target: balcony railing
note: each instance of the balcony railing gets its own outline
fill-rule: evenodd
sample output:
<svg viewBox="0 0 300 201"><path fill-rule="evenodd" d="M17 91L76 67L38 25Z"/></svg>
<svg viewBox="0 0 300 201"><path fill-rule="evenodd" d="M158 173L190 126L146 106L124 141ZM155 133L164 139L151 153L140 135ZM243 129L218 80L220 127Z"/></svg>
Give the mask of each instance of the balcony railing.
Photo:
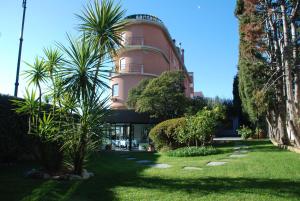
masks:
<svg viewBox="0 0 300 201"><path fill-rule="evenodd" d="M162 20L161 20L155 16L144 14L136 14L128 16L124 19L130 19L145 20L155 22L162 24L163 24Z"/></svg>
<svg viewBox="0 0 300 201"><path fill-rule="evenodd" d="M169 56L168 51L165 49L160 47L156 47L151 44L147 42L145 42L144 37L125 37L122 42L123 46L147 46L156 48L163 52L168 59Z"/></svg>
<svg viewBox="0 0 300 201"><path fill-rule="evenodd" d="M115 72L110 73L110 77L120 74L125 73L132 73L143 74L144 72L144 66L143 64L127 63L124 65L120 66L118 70Z"/></svg>
<svg viewBox="0 0 300 201"><path fill-rule="evenodd" d="M125 65L121 65L119 69L119 72L122 73L144 73L144 66L143 64L127 63Z"/></svg>
<svg viewBox="0 0 300 201"><path fill-rule="evenodd" d="M123 44L124 46L129 45L144 45L144 38L142 37L126 37L123 42Z"/></svg>

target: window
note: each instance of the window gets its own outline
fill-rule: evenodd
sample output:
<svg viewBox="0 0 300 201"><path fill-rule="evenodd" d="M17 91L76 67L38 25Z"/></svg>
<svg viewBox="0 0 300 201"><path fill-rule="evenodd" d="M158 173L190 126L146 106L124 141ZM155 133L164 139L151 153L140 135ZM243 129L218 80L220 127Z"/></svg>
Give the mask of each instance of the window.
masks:
<svg viewBox="0 0 300 201"><path fill-rule="evenodd" d="M125 58L121 58L120 61L120 71L124 71L126 67L126 62Z"/></svg>
<svg viewBox="0 0 300 201"><path fill-rule="evenodd" d="M126 32L122 32L121 35L121 41L122 39L121 43L122 45L126 45Z"/></svg>
<svg viewBox="0 0 300 201"><path fill-rule="evenodd" d="M119 96L119 85L118 84L114 84L112 87L112 96L115 97L115 96Z"/></svg>

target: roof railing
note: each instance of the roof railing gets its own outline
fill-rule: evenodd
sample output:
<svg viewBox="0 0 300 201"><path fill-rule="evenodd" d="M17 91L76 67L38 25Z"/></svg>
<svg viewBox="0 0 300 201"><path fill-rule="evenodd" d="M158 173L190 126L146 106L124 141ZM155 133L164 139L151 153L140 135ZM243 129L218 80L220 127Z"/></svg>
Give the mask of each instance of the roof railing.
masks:
<svg viewBox="0 0 300 201"><path fill-rule="evenodd" d="M127 19L131 19L144 20L151 21L163 24L162 20L161 20L157 17L152 15L144 14L133 14L135 15L130 15L124 18Z"/></svg>

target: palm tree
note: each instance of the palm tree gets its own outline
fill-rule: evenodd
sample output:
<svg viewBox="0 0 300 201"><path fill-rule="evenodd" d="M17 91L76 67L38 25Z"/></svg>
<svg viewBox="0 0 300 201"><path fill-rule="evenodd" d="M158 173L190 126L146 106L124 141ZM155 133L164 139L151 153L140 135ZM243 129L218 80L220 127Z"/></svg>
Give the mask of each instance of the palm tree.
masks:
<svg viewBox="0 0 300 201"><path fill-rule="evenodd" d="M37 127L37 123L36 119L39 106L37 101L36 100L36 95L35 91L32 90L30 93L28 89L26 89L26 92L24 96L24 100L21 100L17 99L13 100L13 104L18 107L16 107L16 112L20 114L27 114L28 116L28 134L32 134L31 130L32 126Z"/></svg>
<svg viewBox="0 0 300 201"><path fill-rule="evenodd" d="M89 40L84 36L80 39L76 40L72 39L68 34L67 36L69 46L67 47L61 44L59 44L60 49L65 53L66 59L63 60L64 64L60 71L60 76L58 76L62 78L62 85L65 92L72 92L73 97L77 100L86 102L90 97L91 94L93 94L94 86L99 87L108 85L102 80L98 77L94 78L94 75L97 70L99 66L98 61L99 57L97 52L93 48Z"/></svg>
<svg viewBox="0 0 300 201"><path fill-rule="evenodd" d="M126 11L121 8L120 4L114 4L113 0L102 0L100 4L98 0L94 0L94 3L88 3L81 15L77 15L80 21L79 28L86 36L91 42L99 55L99 59L97 68L94 75L94 79L96 80L99 74L99 70L101 65L103 61L107 56L111 58L116 54L116 49L121 46L122 39L121 34L123 30L125 25L125 21L123 19L125 12ZM95 88L95 82L92 88Z"/></svg>
<svg viewBox="0 0 300 201"><path fill-rule="evenodd" d="M62 58L63 56L61 52L57 49L49 48L44 48L44 51L43 49L46 58L45 59L45 66L46 68L52 83L53 89L53 95L52 93L53 101L53 111L54 111L56 104L56 100L58 99L59 93L57 93L56 89L60 87L56 86L58 85L59 79L57 76L57 73L59 69L63 64Z"/></svg>
<svg viewBox="0 0 300 201"><path fill-rule="evenodd" d="M64 147L67 147L72 150L70 155L73 161L74 173L80 175L82 172L84 160L88 152L88 148L93 141L91 137L93 128L96 126L95 123L100 124L92 119L104 113L104 106L108 99L103 99L99 98L103 93L98 94L97 89L107 84L97 77L94 77L96 71L99 66L98 62L99 58L98 54L85 36L78 40L73 40L68 36L69 47L67 47L61 44L59 46L66 56L64 60L64 64L60 70L60 76L62 79L62 93L69 98L74 106L75 108L71 108L75 113L79 120L76 124L78 126L72 126L65 136L65 143Z"/></svg>
<svg viewBox="0 0 300 201"><path fill-rule="evenodd" d="M40 59L39 57L36 57L33 65L30 64L25 62L30 68L28 69L30 70L25 71L25 75L29 82L29 85L33 84L33 85L37 87L39 91L39 98L38 96L39 104L39 113L40 113L42 101L42 90L41 85L44 83L46 83L48 77L47 72L47 71L44 59Z"/></svg>

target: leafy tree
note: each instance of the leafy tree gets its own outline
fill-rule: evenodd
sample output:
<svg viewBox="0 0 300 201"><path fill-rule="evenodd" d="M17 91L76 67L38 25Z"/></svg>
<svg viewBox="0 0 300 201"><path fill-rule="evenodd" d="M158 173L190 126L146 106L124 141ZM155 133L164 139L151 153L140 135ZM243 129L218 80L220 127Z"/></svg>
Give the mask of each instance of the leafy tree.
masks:
<svg viewBox="0 0 300 201"><path fill-rule="evenodd" d="M136 108L138 99L139 99L145 89L151 80L152 79L143 79L137 86L129 90L128 94L127 105L130 108Z"/></svg>
<svg viewBox="0 0 300 201"><path fill-rule="evenodd" d="M138 101L136 101L135 108L137 112L144 112L148 113L153 117L167 119L181 116L184 113L186 104L186 98L184 92L184 77L182 73L178 71L171 71L169 72L165 72L160 76L149 81L149 82L145 88L139 96L134 98ZM133 97L129 97L130 101ZM132 93L129 95L133 95Z"/></svg>
<svg viewBox="0 0 300 201"><path fill-rule="evenodd" d="M203 109L203 108L208 106L208 102L206 98L202 97L195 97L197 98L188 99L187 101L187 105L186 112L185 110L186 115L194 115L199 111Z"/></svg>
<svg viewBox="0 0 300 201"><path fill-rule="evenodd" d="M233 110L232 112L233 114L238 116L241 123L245 125L249 125L251 124L248 119L248 115L243 111L242 103L239 92L239 78L237 74L234 78L233 85Z"/></svg>
<svg viewBox="0 0 300 201"><path fill-rule="evenodd" d="M239 78L239 92L242 102L243 108L248 114L251 121L259 127L261 127L260 122L267 120L269 131L269 136L278 143L287 144L295 144L300 147L300 125L298 119L299 115L300 87L299 59L299 21L300 11L299 0L277 0L273 1L255 0L237 0L236 14L239 19L240 25L240 53L238 74Z"/></svg>

